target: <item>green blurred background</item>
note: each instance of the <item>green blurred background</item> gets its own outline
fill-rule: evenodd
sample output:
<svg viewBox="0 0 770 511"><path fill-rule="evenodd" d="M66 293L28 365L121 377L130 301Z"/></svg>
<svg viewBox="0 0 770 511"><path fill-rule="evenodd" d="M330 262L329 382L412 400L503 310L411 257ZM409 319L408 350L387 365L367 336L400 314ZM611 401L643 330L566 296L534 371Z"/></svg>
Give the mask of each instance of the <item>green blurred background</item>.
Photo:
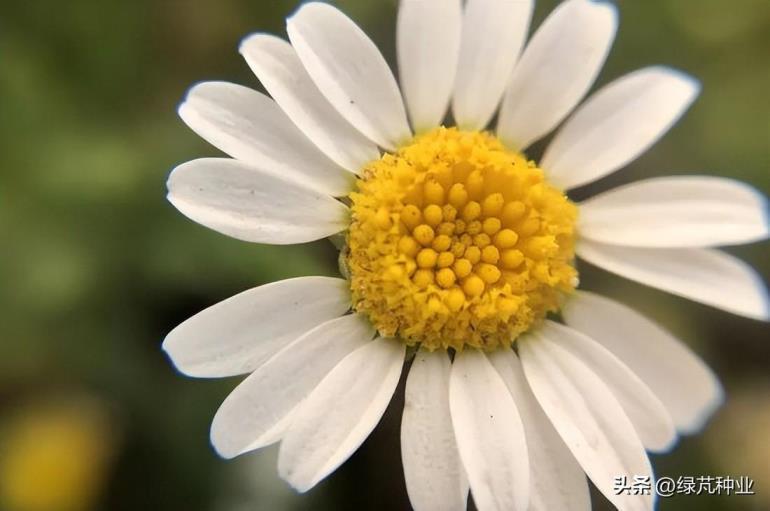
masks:
<svg viewBox="0 0 770 511"><path fill-rule="evenodd" d="M326 242L287 247L258 246L229 239L188 221L165 201L165 177L177 163L218 152L195 136L176 116L176 107L190 85L199 80L223 79L260 88L235 50L241 38L254 30L284 34L284 17L297 8L294 0L137 0L130 2L85 0L5 2L0 10L0 301L0 501L1 511L408 509L398 449L401 398L397 397L373 435L345 466L307 495L294 495L275 474L275 448L227 462L218 459L208 443L208 424L220 402L239 380L192 380L176 374L159 347L166 332L193 313L248 287L291 276L336 273L334 248ZM767 194L770 190L770 3L765 0L620 0L621 28L600 84L640 66L667 63L701 78L705 91L690 112L663 141L628 168L593 186L590 193L646 176L692 173L724 175L747 181ZM673 453L653 458L658 475L746 475L756 480L754 497L680 497L661 501L660 510L770 510L770 331L766 324L736 317L654 291L588 267L582 267L583 286L618 297L655 318L695 348L723 379L729 399L701 436L684 439ZM395 1L338 1L394 62ZM729 250L756 266L767 282L770 272L769 243ZM540 0L534 26L555 6L556 0ZM597 495L595 509L609 508Z"/></svg>

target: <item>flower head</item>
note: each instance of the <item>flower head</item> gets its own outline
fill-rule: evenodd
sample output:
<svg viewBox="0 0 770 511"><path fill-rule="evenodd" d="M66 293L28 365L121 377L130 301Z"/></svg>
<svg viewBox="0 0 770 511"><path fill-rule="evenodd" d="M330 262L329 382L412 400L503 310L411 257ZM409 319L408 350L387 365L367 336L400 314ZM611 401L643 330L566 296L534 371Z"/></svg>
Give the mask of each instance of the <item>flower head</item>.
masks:
<svg viewBox="0 0 770 511"><path fill-rule="evenodd" d="M583 509L590 504L584 472L607 498L621 509L650 509L654 503L650 495L617 495L612 486L615 476L653 476L646 451L668 450L679 434L696 431L721 401L721 387L712 372L679 341L638 313L613 300L577 289L576 256L627 278L748 317L768 319L768 296L751 268L712 247L767 238L766 199L746 185L714 177L649 178L575 204L568 191L615 172L645 151L674 124L697 96L700 84L682 73L661 67L646 68L614 80L577 106L593 84L614 39L618 16L612 4L587 0L565 0L523 46L534 2L497 0L401 0L397 36L401 88L377 48L354 22L329 4L306 3L286 22L290 42L261 33L247 37L239 49L272 98L238 85L210 81L192 88L179 111L186 124L234 159L201 159L178 166L169 179L169 200L189 218L225 234L250 242L281 244L305 242L342 234L341 266L345 279L307 276L250 289L194 316L170 333L163 346L182 373L210 377L251 373L221 405L212 425L212 444L227 458L280 441L279 474L301 492L327 477L358 448L382 417L410 353L401 443L408 494L415 509L465 509L469 487L478 509ZM529 146L561 125L539 162L525 155ZM443 123L450 105L455 126ZM486 130L497 111L496 130Z"/></svg>
<svg viewBox="0 0 770 511"><path fill-rule="evenodd" d="M510 346L519 335L558 309L562 295L575 289L577 273L574 266L576 206L561 192L548 183L541 170L518 153L506 149L492 134L440 128L419 136L398 150L364 167L357 191L351 194L351 221L345 260L350 278L353 309L367 316L381 334L396 337L429 350L470 347L489 351Z"/></svg>

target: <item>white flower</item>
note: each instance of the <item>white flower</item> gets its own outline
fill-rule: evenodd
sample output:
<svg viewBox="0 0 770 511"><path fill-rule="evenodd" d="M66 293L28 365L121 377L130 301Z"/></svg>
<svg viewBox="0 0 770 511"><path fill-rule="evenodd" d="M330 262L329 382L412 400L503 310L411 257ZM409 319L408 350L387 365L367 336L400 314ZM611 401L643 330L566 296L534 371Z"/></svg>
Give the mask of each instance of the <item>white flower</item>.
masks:
<svg viewBox="0 0 770 511"><path fill-rule="evenodd" d="M591 506L584 472L619 509L650 509L655 505L650 495L615 495L614 478L653 475L646 452L668 450L678 435L697 431L722 400L722 388L711 371L679 341L638 313L613 300L575 289L574 255L621 276L747 317L768 320L768 297L757 275L745 264L711 247L752 242L769 237L765 198L746 185L716 177L659 177L620 187L576 205L561 193L608 175L638 157L674 124L699 93L696 80L665 67L649 67L623 76L597 91L572 113L595 80L615 36L615 8L606 2L566 0L548 17L523 51L533 1L467 0L463 11L460 0L401 0L397 40L401 89L377 48L351 20L329 4L306 3L286 22L290 42L261 33L245 38L240 51L273 98L234 84L210 82L193 86L179 112L189 127L234 159L208 158L182 164L169 177L169 200L186 216L214 230L246 241L277 244L303 243L345 232L348 245L341 258L350 278L306 277L277 282L243 292L196 315L170 333L163 345L180 372L202 378L251 373L222 404L212 424L212 442L222 456L231 457L280 441L279 472L297 490L306 491L333 472L361 445L383 414L399 380L409 346L419 346L409 370L402 426L402 455L409 498L416 510L465 510L469 487L480 510L587 509ZM540 162L528 162L521 152L563 123ZM439 128L450 104L458 129ZM496 136L484 131L500 105ZM560 309L565 325L545 318Z"/></svg>

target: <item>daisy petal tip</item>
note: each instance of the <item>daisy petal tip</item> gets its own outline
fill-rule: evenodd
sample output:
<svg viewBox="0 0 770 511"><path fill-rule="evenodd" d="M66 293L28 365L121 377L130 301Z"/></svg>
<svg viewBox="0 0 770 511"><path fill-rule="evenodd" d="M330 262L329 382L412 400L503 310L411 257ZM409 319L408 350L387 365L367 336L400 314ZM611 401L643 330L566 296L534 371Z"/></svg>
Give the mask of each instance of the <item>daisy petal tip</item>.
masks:
<svg viewBox="0 0 770 511"><path fill-rule="evenodd" d="M764 311L760 313L757 319L766 322L770 322L770 296L767 289L762 282L758 284L762 287L762 298L764 305Z"/></svg>
<svg viewBox="0 0 770 511"><path fill-rule="evenodd" d="M312 480L308 478L308 474L303 473L298 467L290 464L281 456L281 452L279 450L279 455L277 469L279 477L283 480L294 490L298 493L302 494L306 493L317 485L322 479L317 478Z"/></svg>
<svg viewBox="0 0 770 511"><path fill-rule="evenodd" d="M681 70L671 67L663 65L650 67L650 70L677 82L681 86L683 94L687 99L684 105L688 106L698 97L702 90L702 82L693 76Z"/></svg>
<svg viewBox="0 0 770 511"><path fill-rule="evenodd" d="M182 101L179 106L180 108L191 101L194 97L203 93L209 88L216 85L227 83L220 81L199 81L192 84L187 90Z"/></svg>
<svg viewBox="0 0 770 511"><path fill-rule="evenodd" d="M680 437L677 433L671 437L667 443L653 447L646 447L646 450L654 454L659 455L667 454L671 452L675 449L679 442Z"/></svg>
<svg viewBox="0 0 770 511"><path fill-rule="evenodd" d="M615 1L611 0L577 0L582 1L590 5L595 8L600 8L613 17L614 22L616 25L619 17L619 12Z"/></svg>
<svg viewBox="0 0 770 511"><path fill-rule="evenodd" d="M619 11L615 0L580 0L590 4L596 7L600 7L611 13L614 19L615 24L617 24L619 17Z"/></svg>
<svg viewBox="0 0 770 511"><path fill-rule="evenodd" d="M160 347L176 372L184 376L191 378L206 378L211 377L204 372L206 371L201 371L200 367L193 362L190 362L185 355L185 347L180 337L174 335L173 330L164 340Z"/></svg>
<svg viewBox="0 0 770 511"><path fill-rule="evenodd" d="M186 113L185 113L187 109L187 94L189 94L189 89L188 91L184 97L177 107L177 114L180 118L184 120Z"/></svg>
<svg viewBox="0 0 770 511"><path fill-rule="evenodd" d="M276 37L265 33L258 32L254 32L256 33L251 33L242 38L238 45L238 50L237 50L240 55L245 56L248 51L250 46L257 44L260 40L264 40L269 38Z"/></svg>
<svg viewBox="0 0 770 511"><path fill-rule="evenodd" d="M226 440L223 439L220 431L212 424L209 436L209 440L212 447L218 456L223 459L228 460L233 459L242 453L233 450L228 446Z"/></svg>
<svg viewBox="0 0 770 511"><path fill-rule="evenodd" d="M747 310L743 315L751 319L764 322L770 322L770 292L762 278L758 273L747 265L747 267L751 270L756 294L755 299L754 310Z"/></svg>
<svg viewBox="0 0 770 511"><path fill-rule="evenodd" d="M289 469L281 469L280 464L279 465L279 477L285 481L290 487L298 493L302 494L306 493L315 486L315 484L311 484L297 480L296 473Z"/></svg>
<svg viewBox="0 0 770 511"><path fill-rule="evenodd" d="M294 23L300 18L309 15L314 15L323 11L344 14L335 7L324 2L312 1L303 3L289 16L285 19L287 25Z"/></svg>
<svg viewBox="0 0 770 511"><path fill-rule="evenodd" d="M177 362L175 339L176 339L173 335L173 331L164 338L160 348L171 363L174 369L178 372L182 374L187 375L185 371Z"/></svg>
<svg viewBox="0 0 770 511"><path fill-rule="evenodd" d="M756 193L762 212L764 222L764 226L763 239L767 239L770 235L770 199L760 192L752 187L749 187Z"/></svg>
<svg viewBox="0 0 770 511"><path fill-rule="evenodd" d="M716 378L714 378L715 386L715 392L713 398L706 404L702 408L700 412L690 423L683 426L680 429L682 435L691 435L699 433L704 430L709 421L712 417L726 402L727 396L723 386Z"/></svg>

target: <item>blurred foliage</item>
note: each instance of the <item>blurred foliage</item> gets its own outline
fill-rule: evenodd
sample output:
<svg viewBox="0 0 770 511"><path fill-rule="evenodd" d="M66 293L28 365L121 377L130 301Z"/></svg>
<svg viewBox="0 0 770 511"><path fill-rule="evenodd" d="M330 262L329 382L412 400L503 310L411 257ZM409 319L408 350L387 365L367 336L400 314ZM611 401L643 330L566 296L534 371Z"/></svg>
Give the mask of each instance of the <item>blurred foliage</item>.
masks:
<svg viewBox="0 0 770 511"><path fill-rule="evenodd" d="M230 462L220 461L208 444L208 426L215 409L236 381L196 381L177 376L159 348L164 334L190 314L248 287L291 276L335 273L335 252L328 242L288 247L265 247L232 240L189 222L164 200L167 171L183 161L217 153L184 127L174 111L189 85L203 79L223 79L259 87L235 51L241 37L255 30L283 34L283 18L295 9L295 1L201 0L69 1L36 0L31 2L4 2L0 22L0 256L0 335L0 452L6 460L28 446L32 457L41 453L17 428L38 416L28 407L53 398L78 412L82 395L96 398L122 440L91 433L95 423L64 418L69 438L89 437L92 442L68 444L82 455L114 449L113 455L100 458L90 486L84 490L83 509L137 510L408 509L397 447L401 400L396 397L380 427L346 466L308 495L293 495L274 473L275 449ZM646 176L703 172L746 180L767 194L770 189L770 4L765 0L618 0L622 26L600 84L639 67L664 62L701 78L705 91L690 113L653 149L628 168L578 193L577 197ZM654 459L658 475L747 475L756 479L757 497L679 498L662 501L659 509L739 510L770 509L767 431L770 402L770 346L767 326L647 289L586 266L581 268L583 285L619 298L651 315L696 348L724 380L729 400L703 435L684 439L673 453ZM396 1L349 0L337 2L368 32L393 64ZM731 250L753 264L767 280L770 270L767 243ZM550 0L538 3L535 26L557 2ZM39 430L41 446L62 433ZM57 490L39 477L40 492Z"/></svg>

